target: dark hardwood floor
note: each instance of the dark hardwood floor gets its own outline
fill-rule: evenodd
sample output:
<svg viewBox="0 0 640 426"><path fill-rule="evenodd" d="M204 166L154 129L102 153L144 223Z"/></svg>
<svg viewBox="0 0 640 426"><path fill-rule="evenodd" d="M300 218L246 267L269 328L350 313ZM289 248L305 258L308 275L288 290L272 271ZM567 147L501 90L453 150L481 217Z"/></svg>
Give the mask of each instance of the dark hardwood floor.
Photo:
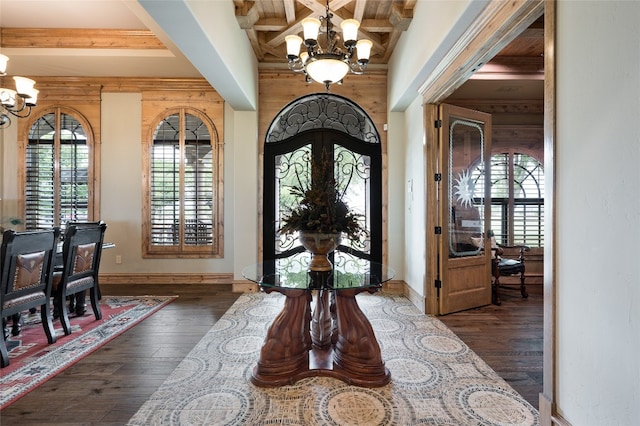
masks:
<svg viewBox="0 0 640 426"><path fill-rule="evenodd" d="M0 425L123 425L129 420L236 299L240 295L232 293L230 285L211 286L197 285L168 286L164 285L113 286L102 285L103 295L180 295L175 301L0 412ZM538 408L538 393L542 391L542 290L540 286L531 286L529 300L520 299L518 291L502 291L503 306L489 306L439 317L450 328L533 405Z"/></svg>
<svg viewBox="0 0 640 426"><path fill-rule="evenodd" d="M102 295L180 295L170 304L6 408L0 414L0 425L123 425L129 420L214 324L227 310L240 295L231 292L231 285L210 286L198 285L182 285L178 286L158 285L117 286L101 285Z"/></svg>
<svg viewBox="0 0 640 426"><path fill-rule="evenodd" d="M543 389L543 285L530 285L526 287L530 297L523 299L518 288L500 289L501 306L491 305L438 317L446 325L492 368L533 406L539 409L539 395Z"/></svg>

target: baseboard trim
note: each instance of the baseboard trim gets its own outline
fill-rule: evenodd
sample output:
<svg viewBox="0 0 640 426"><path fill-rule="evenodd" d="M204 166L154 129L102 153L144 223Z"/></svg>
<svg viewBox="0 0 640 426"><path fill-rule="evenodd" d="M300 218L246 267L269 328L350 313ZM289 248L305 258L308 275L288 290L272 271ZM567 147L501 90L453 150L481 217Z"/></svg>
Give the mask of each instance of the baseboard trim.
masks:
<svg viewBox="0 0 640 426"><path fill-rule="evenodd" d="M552 416L552 421L554 426L572 426L571 423L558 414L554 414L556 415Z"/></svg>
<svg viewBox="0 0 640 426"><path fill-rule="evenodd" d="M234 280L232 283L232 293L255 293L259 291L259 285L254 282L246 280Z"/></svg>
<svg viewBox="0 0 640 426"><path fill-rule="evenodd" d="M207 274L186 274L182 273L170 274L163 274L159 273L155 274L120 274L102 273L99 275L100 283L107 284L169 284L173 285L178 284L233 284L233 274L229 273Z"/></svg>
<svg viewBox="0 0 640 426"><path fill-rule="evenodd" d="M404 294L405 290L405 284L403 281L399 280L392 280L383 284L383 291L394 293Z"/></svg>
<svg viewBox="0 0 640 426"><path fill-rule="evenodd" d="M420 310L421 313L426 314L426 297L418 293L411 287L405 282L403 282L404 286L404 293L403 291L404 296L408 298L416 308Z"/></svg>

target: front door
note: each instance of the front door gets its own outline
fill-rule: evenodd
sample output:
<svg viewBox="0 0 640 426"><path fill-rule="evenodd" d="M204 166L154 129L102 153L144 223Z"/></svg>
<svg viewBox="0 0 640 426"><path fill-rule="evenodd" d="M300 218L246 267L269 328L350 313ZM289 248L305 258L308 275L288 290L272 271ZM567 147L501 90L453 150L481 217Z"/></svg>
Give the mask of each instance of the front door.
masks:
<svg viewBox="0 0 640 426"><path fill-rule="evenodd" d="M440 171L438 214L441 223L440 227L441 237L437 246L440 293L438 308L440 315L486 305L491 303L491 250L482 250L488 242L488 221L484 218L490 218L490 184L489 167L490 155L491 115L484 113L444 104L439 107L439 120L441 124L439 136L439 155L438 164Z"/></svg>
<svg viewBox="0 0 640 426"><path fill-rule="evenodd" d="M264 173L262 243L263 260L284 259L289 263L303 265L307 256L296 235L281 235L278 231L284 213L300 200L293 199L288 187L309 180L311 175L311 158L320 161L325 153L333 165L335 179L342 193L342 200L346 202L351 211L360 215L362 224L368 231L368 236L358 241L343 238L342 243L333 254L335 265L364 259L381 263L383 258L382 154L380 136L373 121L361 107L349 99L331 93L317 93L301 97L286 105L273 120L266 134L264 148Z"/></svg>
<svg viewBox="0 0 640 426"><path fill-rule="evenodd" d="M363 224L368 232L368 238L362 241L344 240L338 248L338 252L378 262L382 262L382 240L381 157L378 144L365 143L338 131L323 129L317 129L299 134L283 141L265 144L264 157L264 204L263 243L265 259L289 258L305 251L297 239L297 235L282 235L277 232L285 209L292 206L293 199L285 188L308 180L311 175L310 165L312 156L319 163L324 153L328 154L334 166L334 173L336 180L345 192L343 199L350 209L363 217Z"/></svg>

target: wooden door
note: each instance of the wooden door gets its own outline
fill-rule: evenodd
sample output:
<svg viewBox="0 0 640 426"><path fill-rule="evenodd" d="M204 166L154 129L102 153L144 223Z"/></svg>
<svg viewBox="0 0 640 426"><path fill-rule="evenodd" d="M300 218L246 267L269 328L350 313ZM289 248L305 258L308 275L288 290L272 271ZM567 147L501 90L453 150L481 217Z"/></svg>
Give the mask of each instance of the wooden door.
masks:
<svg viewBox="0 0 640 426"><path fill-rule="evenodd" d="M484 167L490 164L491 126L491 115L484 113L444 104L439 107L439 154L438 162L440 181L437 207L441 234L440 242L437 246L440 284L438 313L445 314L485 305L491 303L491 252L481 248L490 241L486 237L489 228L490 208L490 167Z"/></svg>

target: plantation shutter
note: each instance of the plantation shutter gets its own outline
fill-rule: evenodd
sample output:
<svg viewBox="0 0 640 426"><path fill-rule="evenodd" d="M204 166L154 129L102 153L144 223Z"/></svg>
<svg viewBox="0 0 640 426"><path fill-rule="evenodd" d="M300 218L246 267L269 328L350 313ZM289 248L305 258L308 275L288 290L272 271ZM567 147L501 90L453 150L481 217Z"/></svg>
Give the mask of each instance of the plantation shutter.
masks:
<svg viewBox="0 0 640 426"><path fill-rule="evenodd" d="M513 218L513 242L520 242L533 247L539 247L543 245L544 227L544 173L542 165L535 159L525 154L515 154L513 156L514 205Z"/></svg>
<svg viewBox="0 0 640 426"><path fill-rule="evenodd" d="M150 230L151 246L175 247L176 251L198 252L202 246L206 248L205 252L210 252L214 242L214 158L210 132L206 124L198 117L181 110L164 118L156 128L152 143L150 177L150 205L151 209Z"/></svg>
<svg viewBox="0 0 640 426"><path fill-rule="evenodd" d="M543 243L544 233L544 172L542 164L537 160L529 155L518 153L502 153L493 155L491 159L491 176L492 180L491 193L491 227L499 243L511 245L516 244L523 244L533 247L541 247Z"/></svg>
<svg viewBox="0 0 640 426"><path fill-rule="evenodd" d="M27 229L45 229L54 226L64 227L68 221L89 221L89 175L90 153L84 128L80 122L72 116L58 111L45 114L36 121L30 130L26 151L25 220Z"/></svg>

